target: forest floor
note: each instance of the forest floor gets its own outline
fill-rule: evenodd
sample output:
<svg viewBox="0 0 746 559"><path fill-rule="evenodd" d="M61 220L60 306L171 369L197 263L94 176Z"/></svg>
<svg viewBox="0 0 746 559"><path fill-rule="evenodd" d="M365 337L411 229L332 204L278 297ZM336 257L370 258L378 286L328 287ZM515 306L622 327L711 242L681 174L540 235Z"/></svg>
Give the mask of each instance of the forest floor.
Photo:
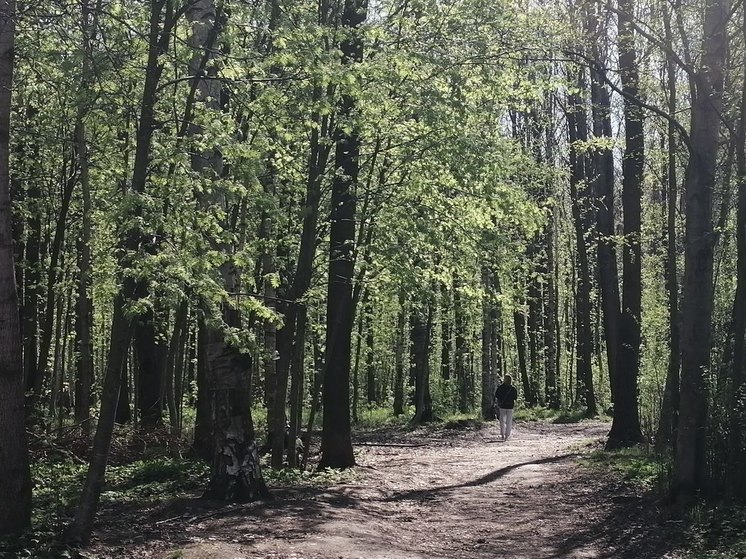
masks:
<svg viewBox="0 0 746 559"><path fill-rule="evenodd" d="M89 557L180 559L401 559L653 558L674 557L683 537L680 522L666 518L654 496L616 476L578 463L595 449L610 427L601 422L583 422L574 424L518 423L511 439L502 443L496 423L468 424L408 431L377 431L356 437L357 468L347 480L325 487L275 487L270 501L238 505L219 505L196 499L179 499L151 509L104 510Z"/></svg>

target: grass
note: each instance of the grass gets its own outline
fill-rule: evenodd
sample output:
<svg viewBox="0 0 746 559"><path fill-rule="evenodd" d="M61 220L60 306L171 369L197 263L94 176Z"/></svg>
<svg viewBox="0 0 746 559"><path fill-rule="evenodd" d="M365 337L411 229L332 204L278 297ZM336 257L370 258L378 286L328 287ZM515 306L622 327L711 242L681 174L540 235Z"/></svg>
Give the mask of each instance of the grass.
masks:
<svg viewBox="0 0 746 559"><path fill-rule="evenodd" d="M514 413L514 420L518 421L543 422L550 422L556 424L570 424L588 420L610 421L612 419L605 415L598 415L592 418L587 417L584 410L579 408L555 410L544 407L518 407Z"/></svg>
<svg viewBox="0 0 746 559"><path fill-rule="evenodd" d="M579 462L583 465L603 473L612 473L631 483L647 490L654 489L664 491L668 484L669 464L658 455L642 447L632 447L623 449L610 451L599 449L593 451Z"/></svg>

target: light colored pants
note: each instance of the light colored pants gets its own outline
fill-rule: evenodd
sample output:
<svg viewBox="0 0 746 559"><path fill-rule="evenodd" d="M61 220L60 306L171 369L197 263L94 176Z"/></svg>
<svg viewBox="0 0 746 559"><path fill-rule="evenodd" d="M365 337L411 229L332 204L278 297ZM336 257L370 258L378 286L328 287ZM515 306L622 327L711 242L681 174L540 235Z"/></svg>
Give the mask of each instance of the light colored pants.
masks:
<svg viewBox="0 0 746 559"><path fill-rule="evenodd" d="M513 409L509 409L499 408L499 417L500 429L501 437L505 440L509 439L511 435L512 431L513 415Z"/></svg>

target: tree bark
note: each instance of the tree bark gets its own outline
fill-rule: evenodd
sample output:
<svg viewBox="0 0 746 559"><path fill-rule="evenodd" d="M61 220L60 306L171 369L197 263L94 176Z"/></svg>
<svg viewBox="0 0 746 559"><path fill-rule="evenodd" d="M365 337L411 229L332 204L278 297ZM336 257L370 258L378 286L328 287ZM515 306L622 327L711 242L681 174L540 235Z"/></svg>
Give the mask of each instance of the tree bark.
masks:
<svg viewBox="0 0 746 559"><path fill-rule="evenodd" d="M576 346L576 380L582 388L587 415L591 417L598 413L593 382L592 361L591 286L588 252L585 237L589 222L587 215L589 209L583 206L587 199L587 193L578 190L588 176L588 163L587 156L580 152L582 143L587 142L587 124L582 103L577 95L572 95L567 116L571 146L570 151L570 191L577 257L577 293L575 306ZM582 76L579 80L580 90L584 89ZM588 188L583 186L584 191Z"/></svg>
<svg viewBox="0 0 746 559"><path fill-rule="evenodd" d="M352 297L352 283L354 279L355 231L356 207L355 196L360 164L359 159L361 142L360 133L356 125L349 133L341 125L336 132L335 166L338 170L333 179L331 199L328 297L327 304L327 347L323 395L324 412L320 467L349 467L355 464L352 446L349 401L350 397L349 390L351 335L354 312ZM361 62L363 55L363 43L359 30L367 16L367 0L345 0L340 25L350 34L339 43L343 64L347 66ZM344 122L354 117L357 106L356 98L349 93L343 93L339 108L339 119Z"/></svg>
<svg viewBox="0 0 746 559"><path fill-rule="evenodd" d="M690 502L697 490L704 489L706 484L705 452L708 399L706 376L710 367L711 325L713 302L713 285L712 193L716 182L717 156L722 102L723 68L728 44L727 29L730 8L728 0L708 0L705 9L702 52L699 71L690 77L696 94L692 101L690 142L691 146L690 158L686 171L686 239L681 338L682 352L681 391L679 425L674 465L673 490L675 498L682 502Z"/></svg>
<svg viewBox="0 0 746 559"><path fill-rule="evenodd" d="M744 74L741 93L740 117L737 132L736 158L738 181L737 213L736 220L737 281L731 316L731 334L733 342L733 354L729 394L729 407L730 411L729 426L728 457L726 471L726 483L730 494L742 502L746 497L746 482L743 475L746 458L743 447L744 419L746 415L746 406L744 390L744 367L746 363L746 74ZM743 10L741 35L746 39L746 10Z"/></svg>
<svg viewBox="0 0 746 559"><path fill-rule="evenodd" d="M634 15L634 0L619 0L618 25L619 49L619 64L624 96L625 144L622 185L623 225L625 240L623 254L623 284L618 359L615 387L613 421L607 445L611 447L629 446L644 441L640 425L638 397L638 382L640 361L642 280L641 253L641 202L644 167L644 128L641 110L633 100L639 98L639 74L631 22Z"/></svg>
<svg viewBox="0 0 746 559"><path fill-rule="evenodd" d="M24 388L21 329L19 318L19 303L16 287L13 248L9 169L11 98L13 87L13 75L16 9L14 0L0 1L0 426L0 531L0 536L20 534L31 525L31 494L32 490L25 424L24 401Z"/></svg>
<svg viewBox="0 0 746 559"><path fill-rule="evenodd" d="M398 299L399 307L396 331L395 336L395 370L393 410L395 417L404 414L404 392L405 362L404 358L405 352L405 342L407 321L407 317L405 309L405 299L404 292L400 290Z"/></svg>
<svg viewBox="0 0 746 559"><path fill-rule="evenodd" d="M432 319L432 307L428 304L425 309L417 308L412 310L411 330L410 339L412 348L411 352L415 376L415 414L411 422L413 426L433 421L434 417L432 407L432 403L429 386L429 368L430 326Z"/></svg>

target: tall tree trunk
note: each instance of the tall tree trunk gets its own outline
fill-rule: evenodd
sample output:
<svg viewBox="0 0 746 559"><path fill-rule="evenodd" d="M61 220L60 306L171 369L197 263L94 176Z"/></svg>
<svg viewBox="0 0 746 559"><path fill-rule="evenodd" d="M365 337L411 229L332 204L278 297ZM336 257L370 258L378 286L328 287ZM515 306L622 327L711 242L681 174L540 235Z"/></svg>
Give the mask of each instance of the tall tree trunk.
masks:
<svg viewBox="0 0 746 559"><path fill-rule="evenodd" d="M24 288L23 315L23 354L25 389L26 394L33 394L39 372L38 349L39 319L39 302L41 291L41 214L40 201L41 195L38 180L32 177L26 193L26 204L31 214L25 228L26 232ZM31 106L26 109L26 118L30 121L37 110ZM33 160L38 159L38 146L32 146ZM28 404L28 412L32 412L31 405L32 401L29 397Z"/></svg>
<svg viewBox="0 0 746 559"><path fill-rule="evenodd" d="M708 394L706 375L710 367L711 325L713 302L713 264L712 195L716 182L717 157L722 103L723 69L728 44L727 25L730 9L728 0L708 0L705 11L702 52L699 71L690 77L696 94L692 100L690 141L691 151L686 173L686 239L681 338L682 358L680 412L674 468L673 491L678 501L689 501L696 491L705 487L706 478L705 461Z"/></svg>
<svg viewBox="0 0 746 559"><path fill-rule="evenodd" d="M733 343L733 353L731 379L729 394L729 407L730 411L729 426L728 457L726 473L726 482L730 494L742 502L746 496L746 482L744 478L745 455L743 446L744 420L746 416L746 406L744 390L744 367L746 363L746 72L742 81L740 116L737 133L736 157L738 181L738 194L736 224L737 282L732 311L731 332ZM742 10L742 35L746 40L746 10ZM746 61L746 52L743 59Z"/></svg>
<svg viewBox="0 0 746 559"><path fill-rule="evenodd" d="M609 435L607 446L616 447L632 445L644 441L640 425L638 397L638 382L640 362L642 281L641 250L641 203L644 168L644 128L641 110L633 101L639 97L639 76L631 21L634 16L634 0L619 0L618 26L619 48L619 64L624 94L625 150L623 162L622 196L624 233L622 306L619 339L618 363L616 369L613 422Z"/></svg>
<svg viewBox="0 0 746 559"><path fill-rule="evenodd" d="M373 312L372 303L369 298L365 307L366 337L366 397L368 405L372 405L377 403L377 397L376 388L377 390L376 376L374 346L375 338L373 328Z"/></svg>
<svg viewBox="0 0 746 559"><path fill-rule="evenodd" d="M0 3L0 426L0 531L0 536L19 534L30 526L31 514L31 482L25 424L24 403L24 389L21 330L19 319L19 303L16 289L11 218L9 154L11 103L13 83L14 46L16 13L14 0L7 0Z"/></svg>
<svg viewBox="0 0 746 559"><path fill-rule="evenodd" d="M493 398L493 358L492 353L494 346L492 338L495 332L493 325L494 314L493 310L496 303L494 299L494 289L491 270L487 265L483 264L481 273L482 277L482 287L484 291L484 297L482 305L482 337L481 358L481 414L484 419L494 419L492 402Z"/></svg>
<svg viewBox="0 0 746 559"><path fill-rule="evenodd" d="M513 314L513 318L516 341L520 379L522 387L524 399L529 407L534 407L536 403L529 377L528 368L526 346L526 322L525 315L522 310L516 309Z"/></svg>
<svg viewBox="0 0 746 559"><path fill-rule="evenodd" d="M78 258L78 268L75 331L75 359L76 363L75 390L75 421L81 425L84 434L90 433L90 411L92 404L92 391L94 376L93 349L92 331L93 327L93 304L91 292L91 214L92 210L87 143L83 111L79 108L76 123L75 134L82 195L82 218L81 231L77 246ZM83 12L84 29L88 30L87 21L88 2L83 0Z"/></svg>
<svg viewBox="0 0 746 559"><path fill-rule="evenodd" d="M434 420L429 384L429 366L430 326L432 319L432 305L427 305L423 308L416 308L412 310L411 331L411 353L415 375L415 414L411 422L414 426Z"/></svg>
<svg viewBox="0 0 746 559"><path fill-rule="evenodd" d="M222 325L206 324L201 340L205 345L201 348L204 368L202 372L206 391L200 394L200 398L209 400L209 415L203 418L203 432L211 432L211 477L205 495L217 499L244 501L258 499L268 494L261 472L257 447L255 443L249 396L252 360L250 355L233 346L227 339L223 328L242 328L241 312L225 299L220 306ZM191 25L190 45L195 49L190 65L190 75L194 76L192 86L207 110L217 112L221 110L222 84L217 77L218 68L215 59L219 52L214 46L225 24L226 13L221 5L212 0L198 0L185 5L187 18ZM195 149L191 159L191 170L204 180L215 181L224 175L223 157L218 147L209 145L201 150ZM234 246L219 241L218 246L225 259L216 271L223 288L228 295L240 292L240 270L233 257ZM199 201L204 207L215 207L229 215L228 203L220 189L216 187L209 196L202 197ZM193 138L203 139L203 129L192 121L187 134ZM224 230L230 230L230 224L225 219L221 225Z"/></svg>
<svg viewBox="0 0 746 559"><path fill-rule="evenodd" d="M576 348L576 380L582 388L587 415L592 417L598 413L593 382L592 363L591 282L588 253L585 237L589 221L587 215L589 209L583 205L587 200L587 193L578 191L578 187L584 183L588 175L588 165L587 156L580 152L583 143L587 141L587 124L582 104L577 95L572 95L567 116L571 144L570 155L570 191L577 257L577 293L575 306ZM580 90L584 89L582 76L579 80Z"/></svg>
<svg viewBox="0 0 746 559"><path fill-rule="evenodd" d="M444 282L441 286L441 300L440 311L441 333L441 379L444 381L449 381L451 377L451 370L452 366L451 359L451 351L452 341L450 313L450 303L447 285Z"/></svg>
<svg viewBox="0 0 746 559"><path fill-rule="evenodd" d="M405 363L404 359L407 318L407 314L405 308L405 298L403 290L399 290L399 307L396 331L395 334L395 370L393 410L395 417L404 414L404 375Z"/></svg>
<svg viewBox="0 0 746 559"><path fill-rule="evenodd" d="M617 257L614 239L615 234L614 213L614 162L611 148L598 148L593 153L593 188L596 200L597 252L598 268L606 354L612 403L615 401L617 372L620 338L619 332L621 317ZM594 69L591 73L591 86L593 125L594 137L611 141L612 137L610 96L598 71ZM598 19L595 14L590 16L593 37L597 39L601 31L598 27ZM594 47L594 56L600 64L601 55L598 47Z"/></svg>
<svg viewBox="0 0 746 559"><path fill-rule="evenodd" d="M355 230L356 209L355 194L359 172L359 159L361 140L357 125L349 132L341 125L336 132L335 166L338 170L332 181L328 295L327 306L327 348L323 394L324 409L320 467L348 467L356 464L352 447L349 402L349 389L351 334L354 312L352 298L352 283L354 278ZM361 62L363 55L363 42L359 31L367 16L367 0L345 0L340 25L350 34L339 43L343 65L351 65ZM339 119L344 122L354 117L357 107L357 101L351 93L345 92L342 96L339 108Z"/></svg>
<svg viewBox="0 0 746 559"><path fill-rule="evenodd" d="M678 183L677 178L677 132L673 122L669 122L667 133L667 157L665 183L666 201L666 252L665 279L668 302L669 326L669 356L665 386L661 407L660 421L656 439L656 445L659 451L671 446L676 439L679 404L679 380L681 351L679 325L680 320L678 299L679 295L676 224ZM666 69L668 96L668 112L672 115L677 113L676 67L673 58L669 53L666 62ZM670 10L664 6L664 25L667 44L672 44L671 19Z"/></svg>
<svg viewBox="0 0 746 559"><path fill-rule="evenodd" d="M558 304L556 293L555 270L555 208L551 209L547 226L546 237L547 269L545 290L546 296L544 308L544 343L546 348L545 363L546 374L545 381L545 393L548 406L552 409L559 409L560 405L558 370L558 339L557 326Z"/></svg>
<svg viewBox="0 0 746 559"><path fill-rule="evenodd" d="M457 384L458 402L459 411L462 413L468 413L469 407L468 374L466 361L468 349L467 344L466 321L466 313L462 301L462 280L454 274L453 283L454 330L455 336L455 362L454 373Z"/></svg>

